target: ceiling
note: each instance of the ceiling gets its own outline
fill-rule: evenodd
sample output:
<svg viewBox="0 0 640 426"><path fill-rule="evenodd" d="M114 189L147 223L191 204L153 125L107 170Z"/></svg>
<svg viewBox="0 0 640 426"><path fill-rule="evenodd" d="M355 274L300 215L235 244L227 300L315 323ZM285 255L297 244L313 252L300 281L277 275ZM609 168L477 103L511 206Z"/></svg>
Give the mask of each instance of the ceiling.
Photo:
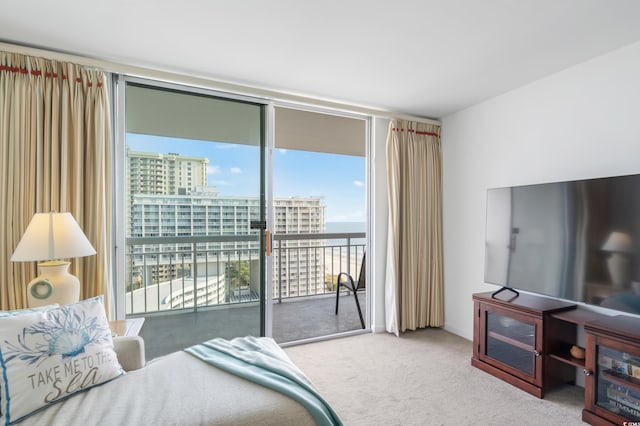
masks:
<svg viewBox="0 0 640 426"><path fill-rule="evenodd" d="M3 1L0 17L0 40L78 54L109 61L186 74L315 98L424 117L439 118L613 50L640 40L640 1L634 0L331 0L316 1L288 0L127 0L104 2L92 0Z"/></svg>

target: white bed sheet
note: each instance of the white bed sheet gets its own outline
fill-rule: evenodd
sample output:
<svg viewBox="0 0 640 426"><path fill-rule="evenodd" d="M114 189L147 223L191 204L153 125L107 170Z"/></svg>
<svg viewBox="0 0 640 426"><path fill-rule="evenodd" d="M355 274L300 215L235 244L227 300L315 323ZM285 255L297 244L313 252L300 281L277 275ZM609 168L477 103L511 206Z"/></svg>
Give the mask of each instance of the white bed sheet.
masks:
<svg viewBox="0 0 640 426"><path fill-rule="evenodd" d="M27 418L19 424L32 425L155 425L315 425L314 420L304 407L288 397L277 392L218 369L184 352L180 351L151 361L146 367L131 372L113 381L74 396L62 402L53 405Z"/></svg>

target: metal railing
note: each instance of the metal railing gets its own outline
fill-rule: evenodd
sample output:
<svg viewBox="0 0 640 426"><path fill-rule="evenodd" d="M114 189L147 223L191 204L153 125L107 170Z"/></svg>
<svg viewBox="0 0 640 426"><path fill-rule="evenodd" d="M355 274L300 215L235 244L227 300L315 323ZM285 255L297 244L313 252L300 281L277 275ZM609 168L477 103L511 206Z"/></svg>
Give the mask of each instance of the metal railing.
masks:
<svg viewBox="0 0 640 426"><path fill-rule="evenodd" d="M311 296L334 293L335 280L340 272L347 272L352 276L359 271L365 248L365 241L366 233L325 233L323 234L274 234L274 293L273 298L280 302L284 299L306 296Z"/></svg>
<svg viewBox="0 0 640 426"><path fill-rule="evenodd" d="M203 236L126 238L126 281L125 298L127 315L160 314L186 309L195 311L200 308L210 308L259 302L260 289L259 275L260 243L256 235L239 236ZM273 299L279 302L291 298L335 294L335 279L340 272L347 272L357 279L365 248L366 233L325 233L321 234L273 234Z"/></svg>

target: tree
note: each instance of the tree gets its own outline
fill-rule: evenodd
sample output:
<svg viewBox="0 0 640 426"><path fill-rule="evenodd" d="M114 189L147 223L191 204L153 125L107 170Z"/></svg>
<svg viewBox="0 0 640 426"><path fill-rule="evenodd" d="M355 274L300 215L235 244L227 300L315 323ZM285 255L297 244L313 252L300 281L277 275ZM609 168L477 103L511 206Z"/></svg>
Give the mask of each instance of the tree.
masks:
<svg viewBox="0 0 640 426"><path fill-rule="evenodd" d="M225 269L225 276L228 283L230 283L230 289L236 289L250 284L250 266L249 261L242 261L238 262L231 262L226 264Z"/></svg>
<svg viewBox="0 0 640 426"><path fill-rule="evenodd" d="M326 272L325 277L325 287L327 291L331 292L335 290L336 282L337 284L337 279L338 275L331 274Z"/></svg>

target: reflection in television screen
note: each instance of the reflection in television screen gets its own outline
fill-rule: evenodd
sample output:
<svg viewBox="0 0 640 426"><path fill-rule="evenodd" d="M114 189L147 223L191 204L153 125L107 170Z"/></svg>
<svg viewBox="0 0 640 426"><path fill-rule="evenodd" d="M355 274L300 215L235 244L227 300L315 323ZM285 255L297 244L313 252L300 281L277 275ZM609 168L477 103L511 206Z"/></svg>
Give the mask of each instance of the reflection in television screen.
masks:
<svg viewBox="0 0 640 426"><path fill-rule="evenodd" d="M640 313L640 175L614 177L489 189L487 193L487 207L485 253L485 281L494 284L633 313Z"/></svg>

